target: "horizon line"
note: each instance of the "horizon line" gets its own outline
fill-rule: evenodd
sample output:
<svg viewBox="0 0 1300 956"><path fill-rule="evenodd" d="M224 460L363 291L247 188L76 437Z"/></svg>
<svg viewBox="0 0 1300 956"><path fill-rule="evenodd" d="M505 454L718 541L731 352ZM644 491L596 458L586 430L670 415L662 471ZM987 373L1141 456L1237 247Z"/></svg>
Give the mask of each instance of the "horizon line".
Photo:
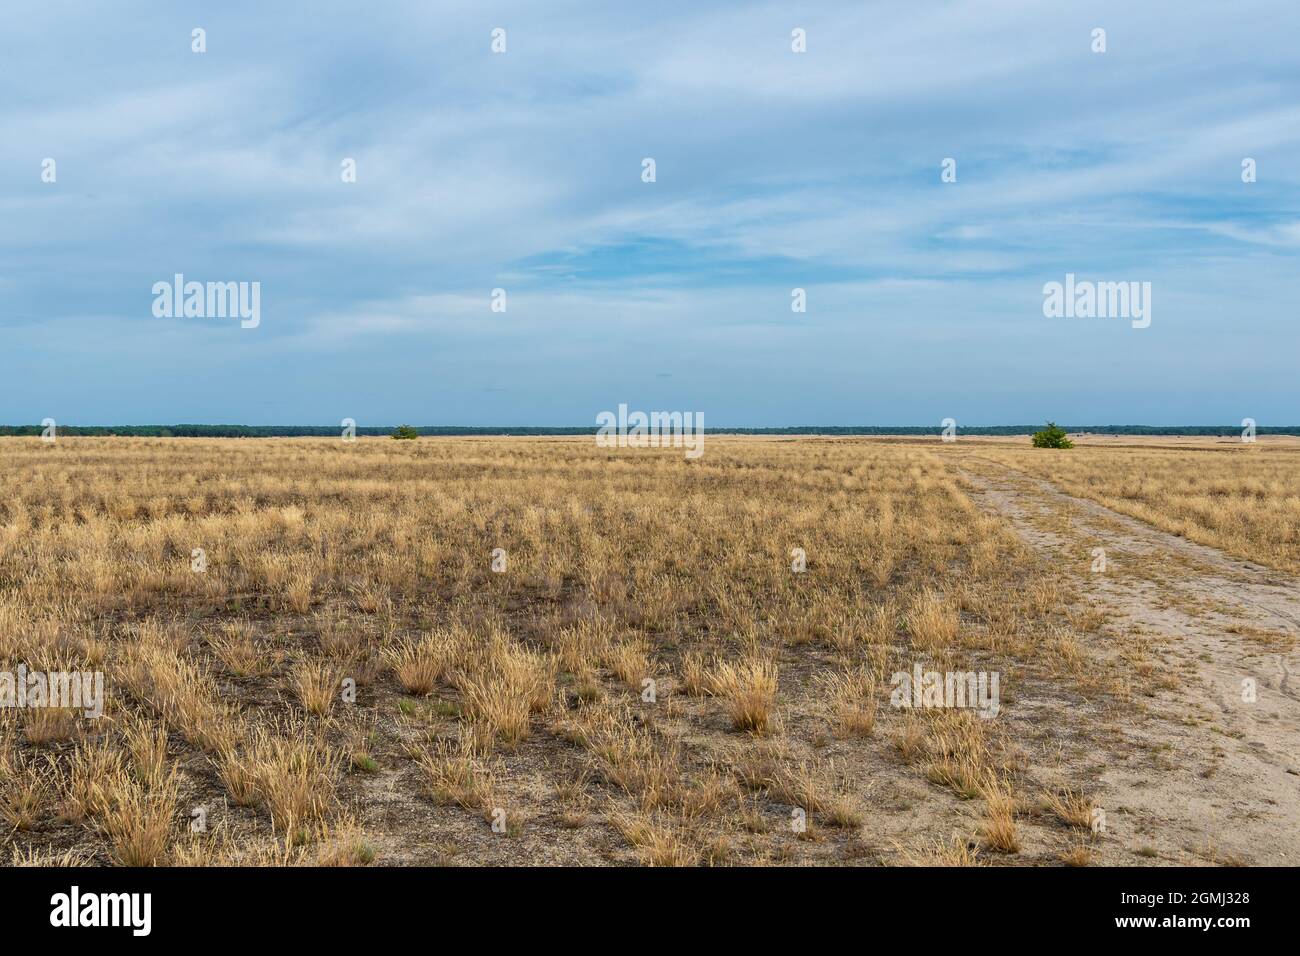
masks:
<svg viewBox="0 0 1300 956"><path fill-rule="evenodd" d="M50 419L38 424L0 424L0 436L15 437L39 433L51 422L57 431L72 434L82 431L124 434L154 432L170 433L226 430L255 435L273 435L278 432L288 433L283 437L329 435L340 432L343 424L251 424L227 422L209 423L194 422L125 424L63 424ZM1076 424L1045 423L1038 424L1008 423L964 425L958 422L954 426L957 432L1029 434L1053 424L1071 433L1210 434L1239 434L1245 424L1197 423L1152 425L1143 423ZM423 434L443 434L508 435L516 433L565 435L594 434L600 430L600 425L466 425L446 424L409 426L404 423L364 425L353 423L353 432L362 435L386 434L399 427L411 427ZM949 422L934 424L901 425L837 424L763 425L753 426L731 425L703 426L700 430L706 433L797 433L924 434L941 432ZM1256 434L1300 434L1300 425L1256 425Z"/></svg>

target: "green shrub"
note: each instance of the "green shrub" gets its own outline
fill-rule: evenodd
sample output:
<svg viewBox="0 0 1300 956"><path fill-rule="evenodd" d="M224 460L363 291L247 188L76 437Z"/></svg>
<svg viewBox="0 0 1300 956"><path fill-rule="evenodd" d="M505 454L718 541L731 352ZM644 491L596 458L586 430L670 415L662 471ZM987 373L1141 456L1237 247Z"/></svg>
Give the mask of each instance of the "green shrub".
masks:
<svg viewBox="0 0 1300 956"><path fill-rule="evenodd" d="M390 436L394 439L409 440L413 440L419 438L419 433L415 427L407 425L399 425Z"/></svg>
<svg viewBox="0 0 1300 956"><path fill-rule="evenodd" d="M1068 439L1066 431L1052 422L1048 422L1046 428L1032 435L1032 443L1034 447L1068 449L1073 447L1073 443Z"/></svg>

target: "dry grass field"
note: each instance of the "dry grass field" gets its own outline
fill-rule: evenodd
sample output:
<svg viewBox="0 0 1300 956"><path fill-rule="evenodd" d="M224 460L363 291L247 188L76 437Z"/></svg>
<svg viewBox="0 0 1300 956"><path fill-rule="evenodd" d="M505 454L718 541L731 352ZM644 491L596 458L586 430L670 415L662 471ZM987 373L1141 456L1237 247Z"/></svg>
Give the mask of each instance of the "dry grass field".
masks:
<svg viewBox="0 0 1300 956"><path fill-rule="evenodd" d="M0 440L0 671L103 671L104 716L41 707L0 709L0 813L8 862L145 865L861 864L1058 865L1300 862L1297 738L1295 570L1300 566L1300 450L1107 447L1045 453L1016 443L710 437L704 457L688 462L679 450L596 448L590 439L246 440L80 438ZM967 706L897 706L894 674L997 674L997 714ZM1090 555L1100 546L1112 564L1099 574Z"/></svg>
<svg viewBox="0 0 1300 956"><path fill-rule="evenodd" d="M1020 447L990 450L992 457L1048 480L1069 493L1091 499L1173 533L1258 563L1300 574L1300 442L1266 439L1252 444L1211 439L1193 443L1146 443L1140 446L1101 442L1076 455L1073 450L1042 454L1046 450Z"/></svg>

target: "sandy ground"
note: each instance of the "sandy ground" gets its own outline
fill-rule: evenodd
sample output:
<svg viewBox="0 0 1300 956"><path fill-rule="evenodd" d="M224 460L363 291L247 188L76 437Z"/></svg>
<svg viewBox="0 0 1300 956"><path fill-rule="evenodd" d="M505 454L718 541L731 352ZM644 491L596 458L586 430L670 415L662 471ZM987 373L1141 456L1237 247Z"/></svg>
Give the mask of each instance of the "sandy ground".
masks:
<svg viewBox="0 0 1300 956"><path fill-rule="evenodd" d="M968 452L961 461L978 503L1007 516L1028 543L1050 558L1077 565L1083 596L1107 615L1106 635L1094 653L1123 653L1123 641L1153 642L1158 667L1150 676L1156 691L1119 728L1097 796L1107 813L1107 832L1154 862L1300 865L1300 659L1294 638L1300 631L1300 586L1286 574L1240 560L1151 527L1092 502L1068 496L1050 484ZM1106 571L1094 571L1096 547L1105 549ZM1145 757L1154 751L1156 774Z"/></svg>

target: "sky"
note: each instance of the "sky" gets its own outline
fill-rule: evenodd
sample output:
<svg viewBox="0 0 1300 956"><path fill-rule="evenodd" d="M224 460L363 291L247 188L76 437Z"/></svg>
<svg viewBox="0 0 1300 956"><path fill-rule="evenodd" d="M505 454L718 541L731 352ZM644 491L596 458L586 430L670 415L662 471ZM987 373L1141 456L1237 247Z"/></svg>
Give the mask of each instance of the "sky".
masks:
<svg viewBox="0 0 1300 956"><path fill-rule="evenodd" d="M1300 4L1272 0L1121 2L677 2L162 2L44 3L9 5L0 24L0 423L130 424L134 423L584 425L616 407L702 412L708 426L1020 424L1052 420L1076 424L1300 424L1300 51ZM188 281L259 283L261 320L155 315L154 285L180 274ZM1076 281L1150 283L1150 321L1044 315L1044 284ZM793 289L804 289L806 312L792 311ZM1254 159L1255 182L1243 182L1243 160Z"/></svg>

